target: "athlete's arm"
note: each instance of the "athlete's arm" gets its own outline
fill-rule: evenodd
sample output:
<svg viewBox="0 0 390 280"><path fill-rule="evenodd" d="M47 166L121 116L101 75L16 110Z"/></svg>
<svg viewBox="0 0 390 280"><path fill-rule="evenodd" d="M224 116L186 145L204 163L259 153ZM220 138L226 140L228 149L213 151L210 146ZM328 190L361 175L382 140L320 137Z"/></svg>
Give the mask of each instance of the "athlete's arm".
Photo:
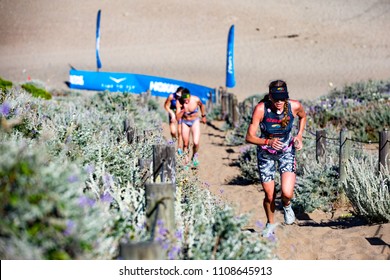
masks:
<svg viewBox="0 0 390 280"><path fill-rule="evenodd" d="M201 121L202 123L206 123L206 116L205 107L201 100L199 98L198 103L199 108L200 106L201 114Z"/></svg>
<svg viewBox="0 0 390 280"><path fill-rule="evenodd" d="M261 103L257 104L253 112L251 121L248 128L246 136L246 142L258 145L266 145L267 141L267 139L262 139L258 137L257 138L257 133L260 123L263 119L264 113L264 102L259 102Z"/></svg>
<svg viewBox="0 0 390 280"><path fill-rule="evenodd" d="M294 110L299 119L299 129L297 134L295 137L295 148L298 150L302 149L303 145L303 133L306 125L307 117L304 108L300 102L296 101L292 104L294 104Z"/></svg>

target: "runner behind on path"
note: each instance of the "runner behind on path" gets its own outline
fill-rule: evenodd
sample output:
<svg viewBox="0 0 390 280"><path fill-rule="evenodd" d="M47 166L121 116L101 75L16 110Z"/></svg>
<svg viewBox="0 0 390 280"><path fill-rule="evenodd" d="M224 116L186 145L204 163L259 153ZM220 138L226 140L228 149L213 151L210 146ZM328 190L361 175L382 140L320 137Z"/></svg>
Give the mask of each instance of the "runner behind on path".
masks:
<svg viewBox="0 0 390 280"><path fill-rule="evenodd" d="M274 180L276 169L275 162L278 162L278 170L280 173L282 197L285 224L292 224L295 220L295 215L290 202L293 196L296 177L296 168L295 151L301 149L303 145L302 140L304 130L306 123L306 114L303 107L299 101L295 100L290 100L287 85L284 81L277 80L270 83L269 88L269 94L262 100L258 103L253 112L252 119L247 131L246 141L257 145L257 150L258 166L260 177L260 181L265 192L265 196L263 204L267 218L267 224L262 234L265 238L271 236L276 225L274 219L276 193ZM293 138L292 131L293 123L296 116L299 118L299 129L297 135ZM259 128L261 132L261 136L257 138L257 132Z"/></svg>
<svg viewBox="0 0 390 280"><path fill-rule="evenodd" d="M192 133L193 147L193 153L191 159L195 168L199 163L198 157L198 153L200 141L200 122L206 123L206 118L205 107L199 97L190 94L189 90L185 88L182 92L181 101L176 103L177 107L176 114L176 118L182 121L181 125L182 129L183 146L184 152L188 155L190 136ZM199 110L200 108L201 117L199 117ZM188 156L186 159L186 165L188 162Z"/></svg>
<svg viewBox="0 0 390 280"><path fill-rule="evenodd" d="M177 141L178 148L178 152L181 156L182 153L183 145L181 129L181 120L176 118L176 110L178 101L180 98L182 93L183 87L178 87L175 92L175 93L170 94L167 98L164 104L164 109L168 112L170 133L173 141L175 142Z"/></svg>

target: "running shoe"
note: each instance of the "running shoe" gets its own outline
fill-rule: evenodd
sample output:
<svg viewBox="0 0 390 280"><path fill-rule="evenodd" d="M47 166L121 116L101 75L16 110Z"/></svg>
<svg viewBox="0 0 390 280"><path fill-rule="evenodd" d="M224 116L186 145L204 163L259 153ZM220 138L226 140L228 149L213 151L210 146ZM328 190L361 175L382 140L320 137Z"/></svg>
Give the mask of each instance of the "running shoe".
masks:
<svg viewBox="0 0 390 280"><path fill-rule="evenodd" d="M274 231L277 226L277 224L275 223L273 224L267 223L265 228L263 230L261 235L263 236L261 237L269 238L275 235L275 232Z"/></svg>
<svg viewBox="0 0 390 280"><path fill-rule="evenodd" d="M194 154L192 161L193 161L193 165L194 167L198 167L199 163L198 157L198 153Z"/></svg>
<svg viewBox="0 0 390 280"><path fill-rule="evenodd" d="M284 219L286 224L289 225L293 224L295 221L295 215L291 205L291 203L287 206L285 206L283 207L284 211Z"/></svg>

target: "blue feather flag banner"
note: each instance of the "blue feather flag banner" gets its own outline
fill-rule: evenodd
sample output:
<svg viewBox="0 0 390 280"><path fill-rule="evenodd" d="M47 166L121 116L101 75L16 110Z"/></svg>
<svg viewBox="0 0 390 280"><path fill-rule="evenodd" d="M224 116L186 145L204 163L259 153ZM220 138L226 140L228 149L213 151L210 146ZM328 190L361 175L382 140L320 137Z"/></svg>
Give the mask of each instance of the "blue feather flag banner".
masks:
<svg viewBox="0 0 390 280"><path fill-rule="evenodd" d="M96 55L97 67L99 70L102 66L100 58L100 53L99 55L100 49L100 24L101 10L99 10L97 15L96 32Z"/></svg>
<svg viewBox="0 0 390 280"><path fill-rule="evenodd" d="M172 93L180 86L190 89L191 94L198 96L205 105L210 99L214 104L216 101L216 95L215 90L216 89L200 85L173 79L153 76L129 73L106 72L88 71L71 69L69 75L69 87L73 89L78 89L99 91L124 92L138 94L149 90L152 96L167 97Z"/></svg>
<svg viewBox="0 0 390 280"><path fill-rule="evenodd" d="M234 87L236 83L235 79L234 62L234 26L233 24L230 28L228 36L227 47L227 52L226 73L226 87L230 88Z"/></svg>

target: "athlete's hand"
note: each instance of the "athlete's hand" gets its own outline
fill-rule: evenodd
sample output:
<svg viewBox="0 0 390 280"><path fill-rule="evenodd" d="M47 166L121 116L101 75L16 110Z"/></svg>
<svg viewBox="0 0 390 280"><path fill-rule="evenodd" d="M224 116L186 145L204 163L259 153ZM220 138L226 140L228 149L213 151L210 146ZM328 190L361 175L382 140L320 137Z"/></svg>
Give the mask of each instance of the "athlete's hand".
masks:
<svg viewBox="0 0 390 280"><path fill-rule="evenodd" d="M206 124L207 120L206 121L206 116L205 116L201 118L201 122L204 124Z"/></svg>
<svg viewBox="0 0 390 280"><path fill-rule="evenodd" d="M269 145L274 149L277 150L281 150L283 149L283 145L282 140L281 142L279 138L273 138L269 141Z"/></svg>
<svg viewBox="0 0 390 280"><path fill-rule="evenodd" d="M302 138L300 137L295 137L294 140L294 146L297 151L301 150L303 146Z"/></svg>
<svg viewBox="0 0 390 280"><path fill-rule="evenodd" d="M170 122L172 123L176 123L177 122L176 119L176 115L173 113L171 113L171 118Z"/></svg>

